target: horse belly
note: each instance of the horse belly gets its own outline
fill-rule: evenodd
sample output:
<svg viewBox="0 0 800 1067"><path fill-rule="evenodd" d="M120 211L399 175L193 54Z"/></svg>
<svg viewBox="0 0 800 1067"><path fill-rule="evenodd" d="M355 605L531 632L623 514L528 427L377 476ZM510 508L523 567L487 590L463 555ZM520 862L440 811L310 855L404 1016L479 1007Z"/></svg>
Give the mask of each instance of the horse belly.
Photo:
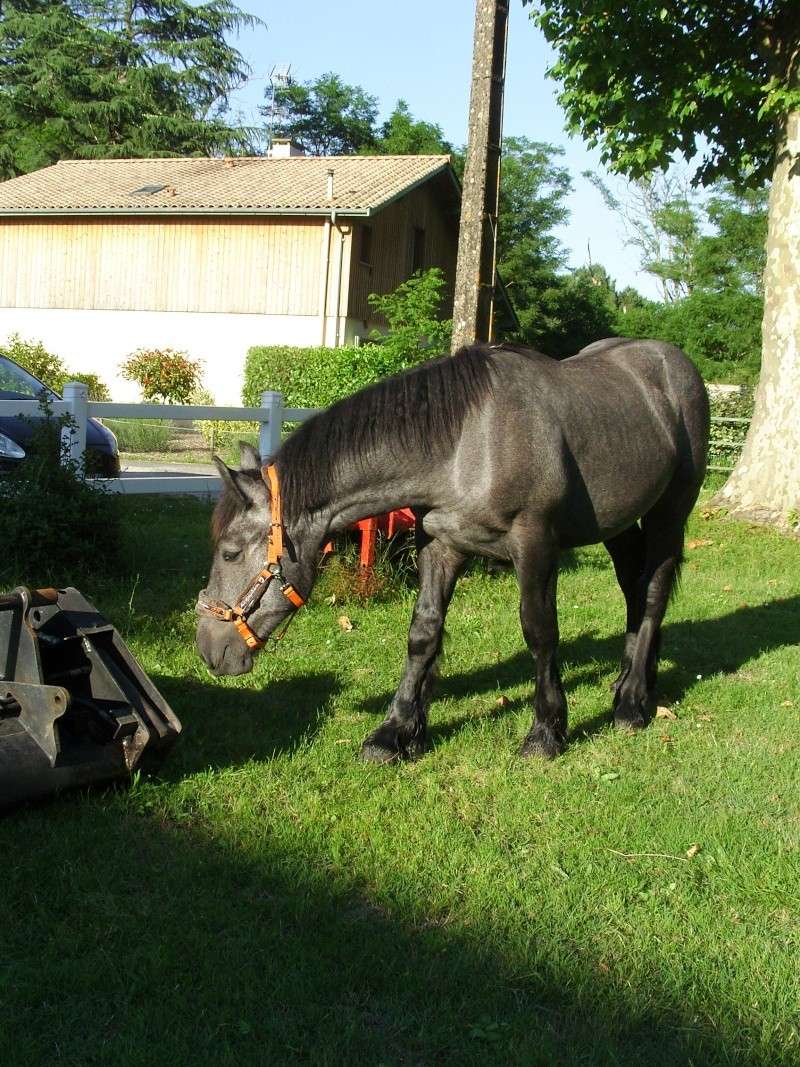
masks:
<svg viewBox="0 0 800 1067"><path fill-rule="evenodd" d="M469 555L477 555L506 560L510 559L506 539L508 530L486 521L467 511L454 512L433 510L426 513L423 519L423 527L426 533L459 552Z"/></svg>

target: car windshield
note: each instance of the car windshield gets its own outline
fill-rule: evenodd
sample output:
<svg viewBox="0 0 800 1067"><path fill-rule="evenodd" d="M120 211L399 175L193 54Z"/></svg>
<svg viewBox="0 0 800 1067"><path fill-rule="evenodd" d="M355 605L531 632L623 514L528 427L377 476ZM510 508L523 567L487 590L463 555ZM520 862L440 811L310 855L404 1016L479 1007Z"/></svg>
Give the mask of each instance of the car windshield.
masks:
<svg viewBox="0 0 800 1067"><path fill-rule="evenodd" d="M43 390L53 395L38 379L5 357L0 356L0 391L12 392L38 398Z"/></svg>

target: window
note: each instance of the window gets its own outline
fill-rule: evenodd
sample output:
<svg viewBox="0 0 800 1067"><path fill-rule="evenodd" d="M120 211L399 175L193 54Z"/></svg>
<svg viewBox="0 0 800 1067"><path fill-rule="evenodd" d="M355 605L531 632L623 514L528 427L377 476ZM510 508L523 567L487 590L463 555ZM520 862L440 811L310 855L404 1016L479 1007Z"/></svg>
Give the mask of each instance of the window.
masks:
<svg viewBox="0 0 800 1067"><path fill-rule="evenodd" d="M372 261L372 227L363 224L360 229L360 246L359 259L362 264L371 265Z"/></svg>
<svg viewBox="0 0 800 1067"><path fill-rule="evenodd" d="M415 227L413 234L412 259L412 273L425 267L425 229L420 227Z"/></svg>

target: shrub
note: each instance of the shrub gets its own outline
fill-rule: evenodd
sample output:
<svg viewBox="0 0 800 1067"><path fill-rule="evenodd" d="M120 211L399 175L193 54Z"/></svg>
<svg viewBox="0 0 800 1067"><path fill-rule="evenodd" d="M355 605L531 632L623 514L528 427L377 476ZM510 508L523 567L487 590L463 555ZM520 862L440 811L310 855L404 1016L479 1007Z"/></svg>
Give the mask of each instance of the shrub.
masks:
<svg viewBox="0 0 800 1067"><path fill-rule="evenodd" d="M617 331L623 336L655 338L672 342L684 350L698 368L706 381L753 385L757 381L761 354L761 318L763 307L761 298L745 291L712 293L707 291L697 291L672 304L651 303L619 314L616 324Z"/></svg>
<svg viewBox="0 0 800 1067"><path fill-rule="evenodd" d="M373 332L371 343L357 347L349 346L337 348L277 346L258 346L250 349L247 356L243 392L243 403L258 407L262 391L271 389L282 392L288 407L325 407L384 376L396 373L429 358L449 351L452 323L438 319L445 279L437 267L424 272L415 274L392 293L380 296L372 294L369 299L374 308L387 319L388 333Z"/></svg>
<svg viewBox="0 0 800 1067"><path fill-rule="evenodd" d="M105 571L117 567L121 561L121 528L118 498L86 480L81 466L75 462L59 463L62 451L60 438L62 427L71 425L68 418L52 418L47 402L43 400L43 418L37 419L33 436L26 447L27 457L0 482L3 515L0 520L4 549L0 563L0 574L32 585L55 584L62 587L85 575L97 573L98 564Z"/></svg>
<svg viewBox="0 0 800 1067"><path fill-rule="evenodd" d="M714 466L733 467L738 460L749 427L744 424L724 424L712 423L710 435L708 463ZM734 392L720 393L710 389L710 405L712 417L739 418L752 418L754 402L752 387L743 386Z"/></svg>
<svg viewBox="0 0 800 1067"><path fill-rule="evenodd" d="M70 381L81 382L87 385L88 389L88 396L89 400L106 402L111 400L111 395L109 389L101 379L96 375L92 373L79 373L67 372L64 379L64 382ZM63 382L57 391L62 393L63 389Z"/></svg>
<svg viewBox="0 0 800 1067"><path fill-rule="evenodd" d="M125 379L136 382L141 387L144 400L169 403L186 403L200 382L201 366L199 362L190 359L186 353L169 349L151 349L139 348L120 365L121 373Z"/></svg>
<svg viewBox="0 0 800 1067"><path fill-rule="evenodd" d="M212 420L198 420L194 425L199 429L211 452L219 451L227 453L234 449L234 465L238 465L238 451L235 447L239 440L247 440L258 448L259 426L257 422ZM203 388L196 388L193 393L190 402L199 406L213 406L215 402L213 395Z"/></svg>
<svg viewBox="0 0 800 1067"><path fill-rule="evenodd" d="M444 293L445 281L443 272L435 267L425 271L418 271L389 294L370 294L369 301L373 309L387 319L388 332L372 331L371 340L381 345L388 364L396 371L449 351L452 335L452 320L441 320L439 316Z"/></svg>
<svg viewBox="0 0 800 1067"><path fill-rule="evenodd" d="M60 357L48 351L40 341L22 340L18 334L12 334L5 346L0 346L0 355L9 358L34 375L55 392L62 393L64 384L69 381L84 382L88 387L90 400L107 401L111 399L107 386L94 373L75 373L68 370Z"/></svg>
<svg viewBox="0 0 800 1067"><path fill-rule="evenodd" d="M67 369L60 357L48 351L41 342L23 339L16 333L10 336L6 345L0 347L0 355L7 357L37 377L52 390L60 392L64 381L69 379Z"/></svg>
<svg viewBox="0 0 800 1067"><path fill-rule="evenodd" d="M246 360L242 401L249 406L260 406L262 392L269 389L283 392L287 406L300 407L325 407L394 370L382 346L368 344L360 347L323 348L319 347L257 346L250 349Z"/></svg>

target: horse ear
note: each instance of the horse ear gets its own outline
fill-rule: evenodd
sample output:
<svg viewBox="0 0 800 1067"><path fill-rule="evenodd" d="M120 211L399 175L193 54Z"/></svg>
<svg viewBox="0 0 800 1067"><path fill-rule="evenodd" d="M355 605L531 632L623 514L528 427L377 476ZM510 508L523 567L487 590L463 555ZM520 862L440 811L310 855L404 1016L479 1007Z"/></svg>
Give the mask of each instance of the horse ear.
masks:
<svg viewBox="0 0 800 1067"><path fill-rule="evenodd" d="M259 452L250 444L244 441L240 441L240 470L249 472L260 473L262 464Z"/></svg>
<svg viewBox="0 0 800 1067"><path fill-rule="evenodd" d="M237 478L238 472L231 469L215 454L212 458L226 487L237 497L242 505L247 504L248 500L245 493L238 483Z"/></svg>

